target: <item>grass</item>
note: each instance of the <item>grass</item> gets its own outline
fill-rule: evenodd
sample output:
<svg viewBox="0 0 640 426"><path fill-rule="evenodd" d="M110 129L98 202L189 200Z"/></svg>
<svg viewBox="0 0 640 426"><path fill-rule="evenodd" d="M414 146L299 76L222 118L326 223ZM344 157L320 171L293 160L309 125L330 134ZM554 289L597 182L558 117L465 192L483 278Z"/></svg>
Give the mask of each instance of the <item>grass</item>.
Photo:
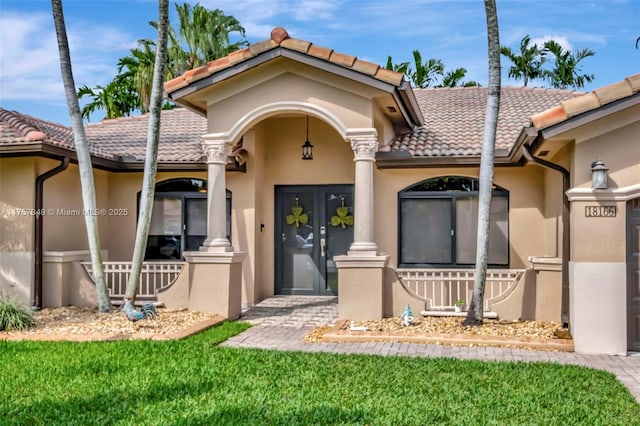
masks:
<svg viewBox="0 0 640 426"><path fill-rule="evenodd" d="M225 348L217 344L249 327L241 323L225 323L220 326L185 340L164 342L132 341L85 343L59 342L0 342L0 424L120 425L139 424L152 425L359 424L407 425L441 424L508 425L639 424L640 406L612 374L584 367L539 363L509 363L314 353L301 353Z"/></svg>

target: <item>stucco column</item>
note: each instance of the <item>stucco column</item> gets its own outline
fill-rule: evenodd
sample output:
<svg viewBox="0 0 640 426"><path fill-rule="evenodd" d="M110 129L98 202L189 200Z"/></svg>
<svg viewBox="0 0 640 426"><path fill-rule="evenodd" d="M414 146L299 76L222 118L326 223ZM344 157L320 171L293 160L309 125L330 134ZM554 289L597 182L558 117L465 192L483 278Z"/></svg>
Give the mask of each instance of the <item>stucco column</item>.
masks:
<svg viewBox="0 0 640 426"><path fill-rule="evenodd" d="M201 251L216 252L232 252L233 250L226 234L226 181L225 170L227 158L231 151L231 141L219 140L206 140L202 142L202 147L207 157L208 175L207 224L207 237L200 249Z"/></svg>
<svg viewBox="0 0 640 426"><path fill-rule="evenodd" d="M354 240L349 251L360 256L367 255L376 256L378 248L374 240L374 206L373 167L375 160L375 154L378 148L377 133L373 127L366 129L349 129L346 134L354 152L355 172L354 217Z"/></svg>

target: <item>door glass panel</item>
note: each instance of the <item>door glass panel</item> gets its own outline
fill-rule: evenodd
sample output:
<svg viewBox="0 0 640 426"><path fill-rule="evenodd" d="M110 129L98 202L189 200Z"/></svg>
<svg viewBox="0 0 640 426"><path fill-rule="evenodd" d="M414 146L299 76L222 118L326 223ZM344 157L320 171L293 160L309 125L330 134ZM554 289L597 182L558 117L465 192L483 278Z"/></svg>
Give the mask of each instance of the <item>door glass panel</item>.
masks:
<svg viewBox="0 0 640 426"><path fill-rule="evenodd" d="M326 278L323 289L337 295L338 287L338 273L334 259L334 256L347 254L348 249L353 241L353 226L354 222L353 209L353 196L352 192L334 192L330 191L325 194L326 214L326 218L325 255L324 260L326 263Z"/></svg>
<svg viewBox="0 0 640 426"><path fill-rule="evenodd" d="M314 288L314 279L317 275L318 269L314 261L314 251L316 235L313 228L314 220L314 199L312 193L299 193L297 194L285 194L283 198L283 217L279 219L283 221L282 235L283 253L283 288L289 289L293 291L311 292Z"/></svg>
<svg viewBox="0 0 640 426"><path fill-rule="evenodd" d="M185 250L198 250L206 238L207 232L207 199L203 198L198 199L186 199L186 233Z"/></svg>
<svg viewBox="0 0 640 426"><path fill-rule="evenodd" d="M145 259L181 259L182 212L182 200L174 198L161 198L154 200L154 205L151 219Z"/></svg>
<svg viewBox="0 0 640 426"><path fill-rule="evenodd" d="M451 199L415 199L407 198L401 200L402 227L401 232L401 262L419 264L440 264L451 263Z"/></svg>

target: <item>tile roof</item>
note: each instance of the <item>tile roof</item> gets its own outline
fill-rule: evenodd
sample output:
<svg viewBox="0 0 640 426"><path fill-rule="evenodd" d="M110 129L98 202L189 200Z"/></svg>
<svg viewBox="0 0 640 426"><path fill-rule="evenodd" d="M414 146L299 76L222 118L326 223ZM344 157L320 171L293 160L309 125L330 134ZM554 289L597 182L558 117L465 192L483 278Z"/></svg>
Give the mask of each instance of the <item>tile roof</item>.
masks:
<svg viewBox="0 0 640 426"><path fill-rule="evenodd" d="M408 151L413 157L459 157L480 155L483 136L484 116L486 108L487 87L461 87L459 88L439 88L413 89L426 124L415 128L412 132L401 135L392 140L387 150L392 151ZM532 115L551 106L582 95L578 92L537 88L502 87L496 142L496 149L510 150L524 127L528 127Z"/></svg>
<svg viewBox="0 0 640 426"><path fill-rule="evenodd" d="M366 75L395 86L400 86L404 78L404 74L392 71L373 63L359 59L357 57L338 52L331 49L315 45L308 41L292 38L283 27L277 27L272 30L270 39L255 43L244 49L233 52L225 57L214 60L200 67L186 72L182 75L166 82L164 88L166 92L170 93L187 86L192 83L232 67L237 64L248 60L268 51L278 48L299 52Z"/></svg>
<svg viewBox="0 0 640 426"><path fill-rule="evenodd" d="M634 95L640 91L640 74L635 74L630 76L619 82L596 89L589 93L582 96L566 100L561 103L536 114L531 117L532 123L536 130L541 130L565 121L574 116L597 109L612 102Z"/></svg>
<svg viewBox="0 0 640 426"><path fill-rule="evenodd" d="M146 145L149 114L139 116L118 118L85 125L85 130L91 154L97 157L114 160L121 160L121 157L131 157L126 160L144 161ZM175 109L162 111L161 126L158 161L163 163L178 162L203 162L203 154L201 148L201 136L207 132L207 119L184 108ZM71 150L75 149L71 128L16 112L0 108L0 145L26 145L38 142Z"/></svg>
<svg viewBox="0 0 640 426"><path fill-rule="evenodd" d="M203 161L203 153L201 147L202 137L207 131L207 119L184 108L162 111L159 148L158 149L158 161L163 163L172 162L198 162ZM137 161L144 161L146 150L149 113L144 115L106 120L85 126L88 140L92 144L98 146L110 152L115 156L132 157Z"/></svg>

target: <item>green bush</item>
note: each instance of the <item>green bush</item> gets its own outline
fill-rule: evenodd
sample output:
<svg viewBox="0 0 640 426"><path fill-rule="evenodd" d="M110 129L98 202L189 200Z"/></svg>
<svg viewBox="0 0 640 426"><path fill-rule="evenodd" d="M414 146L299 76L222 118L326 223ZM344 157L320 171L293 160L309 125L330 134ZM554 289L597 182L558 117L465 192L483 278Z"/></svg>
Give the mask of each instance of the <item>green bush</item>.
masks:
<svg viewBox="0 0 640 426"><path fill-rule="evenodd" d="M0 295L0 331L23 330L33 326L36 324L31 312L28 307L11 297Z"/></svg>

